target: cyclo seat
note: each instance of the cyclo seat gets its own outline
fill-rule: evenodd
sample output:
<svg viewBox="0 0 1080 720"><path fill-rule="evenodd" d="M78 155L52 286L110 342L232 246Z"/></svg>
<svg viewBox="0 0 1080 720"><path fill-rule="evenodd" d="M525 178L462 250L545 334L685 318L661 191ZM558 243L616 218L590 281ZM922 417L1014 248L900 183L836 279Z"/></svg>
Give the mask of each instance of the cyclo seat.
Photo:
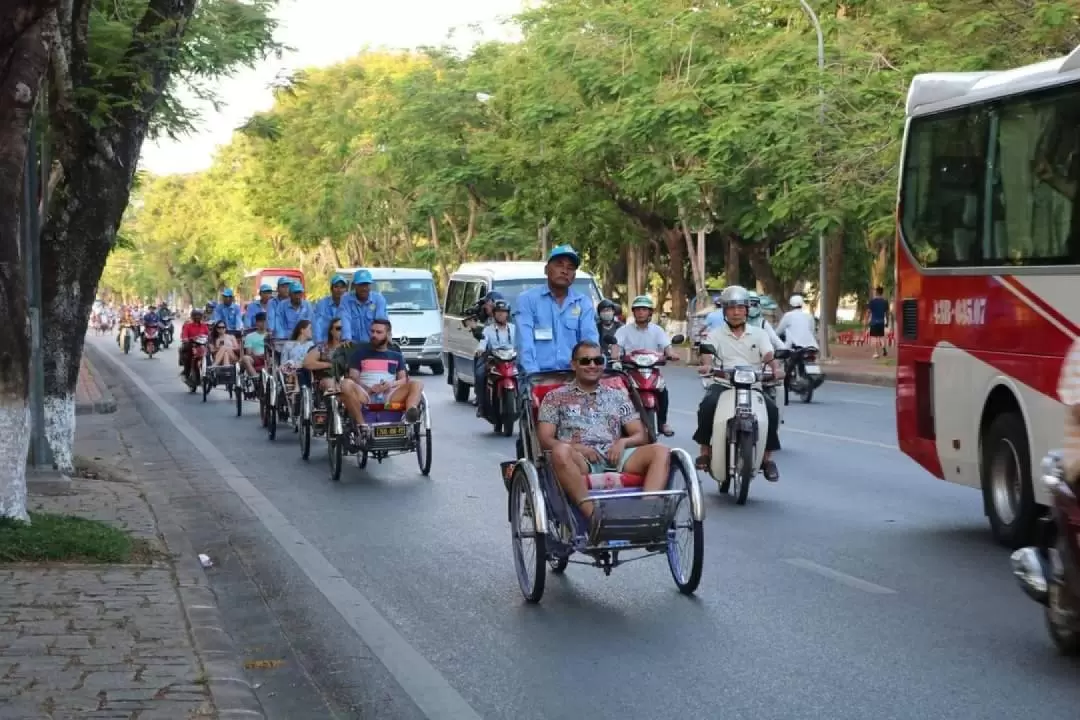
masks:
<svg viewBox="0 0 1080 720"><path fill-rule="evenodd" d="M643 475L623 472L607 471L608 472L592 473L586 476L588 486L591 490L604 491L611 491L629 489L637 489L643 487L645 479ZM549 392L568 383L571 378L567 375L558 376L553 375L536 380L530 389L532 418L535 425L540 406L544 398ZM625 390L630 396L630 390L623 376L619 375L608 375L602 377L600 381L602 386Z"/></svg>

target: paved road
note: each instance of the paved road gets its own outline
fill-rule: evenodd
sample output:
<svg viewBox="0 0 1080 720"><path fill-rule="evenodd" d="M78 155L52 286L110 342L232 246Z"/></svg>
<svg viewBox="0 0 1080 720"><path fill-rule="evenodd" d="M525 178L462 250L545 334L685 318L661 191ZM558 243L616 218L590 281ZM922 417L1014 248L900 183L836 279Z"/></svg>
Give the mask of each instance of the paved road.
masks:
<svg viewBox="0 0 1080 720"><path fill-rule="evenodd" d="M271 718L509 718L548 720L591 718L915 719L988 720L1039 713L1068 718L1080 702L1076 665L1055 656L1035 608L1014 585L1005 552L990 542L976 491L936 481L896 451L891 390L826 384L812 406L791 405L782 434L781 483L755 483L748 505L737 508L707 483L706 572L696 599L678 595L662 558L620 568L609 578L590 568L572 566L563 578L551 578L542 606L525 606L515 583L498 461L512 455L512 440L490 436L468 407L455 404L443 379L425 376L436 430L432 477L420 477L413 457L400 457L362 472L350 463L340 485L327 480L324 444L316 444L311 462L303 462L292 434L268 443L253 414L238 420L221 390L205 404L182 390L171 351L158 360L121 356L105 341L91 339L118 363L97 362L111 382L125 381L143 414L186 468L174 498L197 545L219 560L212 575L231 631L253 659L285 659L279 670L253 670ZM687 370L669 372L677 443L688 449L699 386Z"/></svg>

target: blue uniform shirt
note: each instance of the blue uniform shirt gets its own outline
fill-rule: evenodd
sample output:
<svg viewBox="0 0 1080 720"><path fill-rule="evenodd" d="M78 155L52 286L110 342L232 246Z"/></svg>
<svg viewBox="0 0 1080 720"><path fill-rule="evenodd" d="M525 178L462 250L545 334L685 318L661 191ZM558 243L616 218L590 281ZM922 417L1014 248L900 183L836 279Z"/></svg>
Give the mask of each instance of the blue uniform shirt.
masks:
<svg viewBox="0 0 1080 720"><path fill-rule="evenodd" d="M267 322L269 323L271 314L275 299L272 297L264 306L257 300L248 304L246 311L245 319L244 323L246 328L250 329L255 327L255 317L258 312L265 312L267 316Z"/></svg>
<svg viewBox="0 0 1080 720"><path fill-rule="evenodd" d="M582 340L599 341L595 310L589 297L570 288L560 308L547 284L524 291L519 295L514 320L516 327L516 346L519 357L519 363L526 373L569 369L573 347Z"/></svg>
<svg viewBox="0 0 1080 720"><path fill-rule="evenodd" d="M351 330L351 314L348 302L348 296L342 297L340 303L335 305L332 295L319 300L314 309L315 318L313 331L316 342L326 342L328 338L329 326L334 318L340 318L342 326L341 341L351 341L353 338ZM366 336L360 340L366 340Z"/></svg>
<svg viewBox="0 0 1080 720"><path fill-rule="evenodd" d="M375 291L371 291L368 300L362 303L358 301L354 292L342 300L343 305L347 302L349 323L353 339L357 342L367 342L370 335L370 328L373 320L378 319L388 320L386 299L383 295Z"/></svg>
<svg viewBox="0 0 1080 720"><path fill-rule="evenodd" d="M272 327L273 339L278 340L286 340L290 339L292 332L300 320L314 321L314 316L311 306L306 300L302 300L299 308L294 308L291 301L278 301L274 307L274 321Z"/></svg>
<svg viewBox="0 0 1080 720"><path fill-rule="evenodd" d="M224 322L228 331L243 330L242 314L239 306L234 302L227 306L223 303L216 306L211 316L210 323L212 325L218 322Z"/></svg>

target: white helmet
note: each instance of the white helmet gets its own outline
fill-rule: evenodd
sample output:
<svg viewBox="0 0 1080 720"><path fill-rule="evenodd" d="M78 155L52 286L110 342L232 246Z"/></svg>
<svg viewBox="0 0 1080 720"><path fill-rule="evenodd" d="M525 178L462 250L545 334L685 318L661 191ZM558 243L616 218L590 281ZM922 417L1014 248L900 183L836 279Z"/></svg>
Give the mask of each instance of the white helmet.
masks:
<svg viewBox="0 0 1080 720"><path fill-rule="evenodd" d="M799 294L795 294L790 297L789 302L789 306L794 309L802 308L804 304L803 297Z"/></svg>

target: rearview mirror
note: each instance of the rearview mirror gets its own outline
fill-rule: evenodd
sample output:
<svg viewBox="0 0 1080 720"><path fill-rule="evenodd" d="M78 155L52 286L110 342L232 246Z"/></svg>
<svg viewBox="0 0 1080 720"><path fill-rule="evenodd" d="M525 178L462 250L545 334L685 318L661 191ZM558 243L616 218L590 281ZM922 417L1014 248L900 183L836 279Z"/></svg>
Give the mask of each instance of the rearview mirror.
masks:
<svg viewBox="0 0 1080 720"><path fill-rule="evenodd" d="M671 345L680 345L684 343L686 339L684 335L680 334L676 334L671 340Z"/></svg>
<svg viewBox="0 0 1080 720"><path fill-rule="evenodd" d="M711 355L715 356L716 350L714 346L710 344L706 343L702 343L699 351L701 355Z"/></svg>
<svg viewBox="0 0 1080 720"><path fill-rule="evenodd" d="M480 340L483 338L483 334L484 328L478 325L472 328L471 332L473 336L476 340Z"/></svg>
<svg viewBox="0 0 1080 720"><path fill-rule="evenodd" d="M602 341L605 344L617 344L617 338L612 334L607 334L603 336Z"/></svg>

